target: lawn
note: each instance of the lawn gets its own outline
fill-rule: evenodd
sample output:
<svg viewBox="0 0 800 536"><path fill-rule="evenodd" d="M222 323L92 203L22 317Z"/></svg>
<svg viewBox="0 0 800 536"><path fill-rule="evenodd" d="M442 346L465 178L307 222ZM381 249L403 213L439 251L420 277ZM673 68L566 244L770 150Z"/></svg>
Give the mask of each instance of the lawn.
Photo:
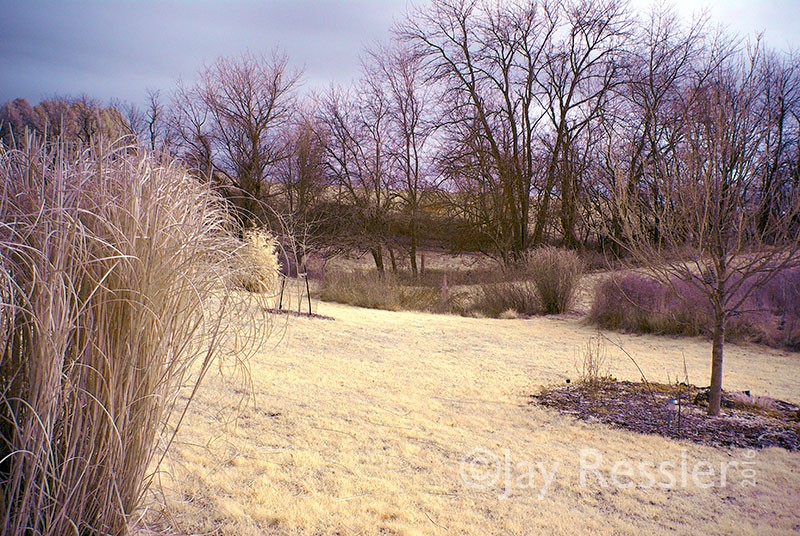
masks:
<svg viewBox="0 0 800 536"><path fill-rule="evenodd" d="M362 309L339 304L314 302L315 312L335 319L274 316L274 336L248 360L249 375L223 367L207 378L169 455L139 532L198 534L747 534L785 534L800 530L800 453L775 448L756 451L715 448L620 430L599 423L581 422L532 403L531 398L542 387L576 380L582 348L596 331L579 315L500 320ZM727 345L724 389L749 391L799 403L800 355L756 345ZM707 385L710 367L710 343L703 339L607 334L633 356L651 381L665 382L683 376L684 359L691 383ZM640 380L636 367L621 350L608 346L610 372L619 379Z"/></svg>

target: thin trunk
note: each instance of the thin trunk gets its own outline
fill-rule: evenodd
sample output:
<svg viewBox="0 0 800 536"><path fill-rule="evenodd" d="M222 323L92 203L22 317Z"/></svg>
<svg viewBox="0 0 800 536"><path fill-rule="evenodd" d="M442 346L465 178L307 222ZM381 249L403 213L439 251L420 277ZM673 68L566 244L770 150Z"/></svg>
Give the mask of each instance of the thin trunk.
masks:
<svg viewBox="0 0 800 536"><path fill-rule="evenodd" d="M412 276L416 278L418 274L417 259L417 233L416 222L412 219L411 227L410 246L409 253Z"/></svg>
<svg viewBox="0 0 800 536"><path fill-rule="evenodd" d="M711 381L709 399L708 414L712 416L718 416L720 413L722 386L723 362L725 330L725 314L721 305L715 305L713 334L712 341L712 358Z"/></svg>
<svg viewBox="0 0 800 536"><path fill-rule="evenodd" d="M549 177L548 177L546 186L537 208L537 215L532 240L532 244L535 248L543 244L544 238L544 231L547 223L549 210L549 204L551 195L551 191L553 187L553 180Z"/></svg>
<svg viewBox="0 0 800 536"><path fill-rule="evenodd" d="M569 248L576 248L578 241L575 234L575 218L576 206L574 182L570 171L564 170L562 176L562 191L561 214L561 220L563 232L563 238L565 246Z"/></svg>

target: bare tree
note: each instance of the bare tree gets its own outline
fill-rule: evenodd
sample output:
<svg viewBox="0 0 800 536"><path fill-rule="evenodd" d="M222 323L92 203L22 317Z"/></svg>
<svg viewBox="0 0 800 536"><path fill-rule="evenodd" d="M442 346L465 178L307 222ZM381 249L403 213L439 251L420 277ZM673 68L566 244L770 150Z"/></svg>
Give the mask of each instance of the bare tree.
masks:
<svg viewBox="0 0 800 536"><path fill-rule="evenodd" d="M408 251L411 270L414 276L418 274L417 251L419 246L420 222L424 194L433 188L431 139L435 129L432 114L433 105L431 88L422 81L420 57L413 54L411 50L398 43L392 46L379 47L368 52L368 62L364 68L371 70L373 79L380 81L385 88L388 110L388 148L390 160L390 172L393 176L392 185L406 223L409 238Z"/></svg>
<svg viewBox="0 0 800 536"><path fill-rule="evenodd" d="M12 147L17 140L21 141L26 129L37 130L37 118L33 108L27 100L23 99L15 99L5 103L0 109L0 141L7 147Z"/></svg>
<svg viewBox="0 0 800 536"><path fill-rule="evenodd" d="M538 210L532 240L537 246L544 241L552 196L557 185L560 193L560 220L564 242L569 248L577 245L576 230L581 172L581 159L586 157L586 153L578 147L579 142L598 119L610 92L622 79L621 74L627 55L624 45L630 31L630 21L624 4L615 0L580 0L564 3L565 19L563 25L558 27L553 41L549 44L543 66L543 75L536 79L542 90L536 94L538 103L545 111L549 126L545 141L548 151L545 183L538 197Z"/></svg>
<svg viewBox="0 0 800 536"><path fill-rule="evenodd" d="M44 139L49 143L60 142L83 147L91 146L101 142L107 146L117 146L130 144L131 127L129 122L123 114L122 107L112 102L109 106L103 106L96 100L86 95L75 98L71 97L55 97L44 101L32 108L23 98L6 103L0 110L0 135L6 144L10 144L12 135L16 137L24 135L26 130Z"/></svg>
<svg viewBox="0 0 800 536"><path fill-rule="evenodd" d="M442 86L445 93L442 101L448 108L448 147L454 157L445 159L452 175L462 180L472 178L480 182L472 190L485 191L484 184L492 183L490 195L478 202L495 201L492 240L500 257L507 263L518 260L530 243L528 227L531 191L536 171L536 162L534 157L536 130L544 114L536 102L537 78L541 75L546 48L557 25L556 3L540 2L482 3L463 0L435 0L427 9L422 10L401 29L400 36L414 45L426 61L430 78Z"/></svg>
<svg viewBox="0 0 800 536"><path fill-rule="evenodd" d="M599 121L592 126L592 134L598 141L593 153L587 186L594 213L600 218L597 229L602 245L619 254L622 237L622 222L626 216L615 211L617 204L610 198L620 189L620 181L625 182L625 196L639 196L641 202L656 206L661 200L659 178L678 173L679 147L685 130L681 124L690 118L683 111L689 87L706 76L699 64L705 45L703 39L705 19L699 18L685 27L673 9L654 6L646 19L637 25L623 67L617 74L622 80L613 86L611 96L599 111ZM657 226L647 232L649 238L657 240Z"/></svg>
<svg viewBox="0 0 800 536"><path fill-rule="evenodd" d="M147 92L147 104L143 114L144 134L146 138L149 149L154 152L158 150L168 150L171 144L170 133L167 127L167 111L161 97L160 90L149 89Z"/></svg>
<svg viewBox="0 0 800 536"><path fill-rule="evenodd" d="M644 262L655 277L670 285L676 278L695 286L708 301L713 314L711 385L709 414L718 415L720 410L725 334L729 319L739 311L744 301L753 290L763 285L783 269L796 262L800 245L800 190L797 185L779 181L765 181L759 166L770 136L769 108L764 105L765 88L760 72L765 57L758 45L747 53L737 49L730 53L729 43L717 43L709 60L708 76L697 78L685 95L682 113L686 116L677 153L679 157L677 173L657 174L659 203L643 202L642 196L628 195L623 182L617 197L620 213L637 216L627 218L624 225L624 245L637 261ZM775 200L779 205L764 218L762 207L765 199ZM658 232L654 238L650 233L653 228Z"/></svg>
<svg viewBox="0 0 800 536"><path fill-rule="evenodd" d="M273 230L283 229L286 237L279 237L285 250L291 250L297 264L302 266L308 252L328 246L327 238L323 232L326 224L323 220L326 216L321 208L324 203L330 183L325 165L325 137L321 134L322 127L317 122L314 109L300 115L292 126L286 130L286 146L283 150L286 157L276 165L276 178L281 187L273 206L281 220L272 225Z"/></svg>
<svg viewBox="0 0 800 536"><path fill-rule="evenodd" d="M367 77L361 80L358 86L351 91L334 88L321 99L320 120L326 141L325 146L326 165L334 185L340 210L340 238L348 243L349 248L367 251L371 254L379 274L385 271L383 252L388 236L388 218L393 202L387 145L388 104L387 97L379 83Z"/></svg>
<svg viewBox="0 0 800 536"><path fill-rule="evenodd" d="M265 219L260 203L269 196L270 168L284 157L281 131L290 121L294 108L294 93L301 73L289 70L287 55L275 52L270 57L247 54L234 58L221 58L200 73L198 85L190 88L179 87L176 99L178 132L189 153L203 172L223 176L231 188L230 196L239 208L242 220L249 226Z"/></svg>
<svg viewBox="0 0 800 536"><path fill-rule="evenodd" d="M798 129L800 106L800 70L796 53L781 54L774 52L765 52L757 73L763 86L761 95L764 112L763 119L766 128L763 150L760 155L758 171L762 178L761 191L766 192L760 207L759 230L765 232L773 215L782 209L781 193L786 188L791 188L793 166L796 176L797 154L796 149L800 133Z"/></svg>
<svg viewBox="0 0 800 536"><path fill-rule="evenodd" d="M176 139L176 152L192 170L205 180L215 180L214 151L214 126L209 111L200 97L198 88L187 86L179 81L172 102L171 111L168 121L168 128L173 132Z"/></svg>

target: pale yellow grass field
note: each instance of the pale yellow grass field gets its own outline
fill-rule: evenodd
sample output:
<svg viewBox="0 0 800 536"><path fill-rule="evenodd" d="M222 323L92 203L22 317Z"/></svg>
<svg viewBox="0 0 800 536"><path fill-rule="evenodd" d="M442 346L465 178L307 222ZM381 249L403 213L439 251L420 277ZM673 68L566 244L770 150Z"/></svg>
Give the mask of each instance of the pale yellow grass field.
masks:
<svg viewBox="0 0 800 536"><path fill-rule="evenodd" d="M194 534L679 534L787 534L800 529L800 454L774 449L755 452L711 448L584 423L530 404L530 395L544 385L562 384L575 376L578 354L595 331L576 316L509 320L494 320L368 310L327 303L315 303L316 312L334 317L335 321L304 318L276 319L283 336L274 338L250 360L251 386L243 385L238 376L216 374L208 378L189 414L162 476L164 497L153 501L145 518L164 532ZM727 346L725 387L800 402L800 355L752 346ZM609 334L637 359L650 380L663 382L682 374L684 357L691 382L705 386L710 371L710 345L703 340ZM630 490L611 484L614 463L673 462L665 471L677 479L672 489L662 489L669 479L656 473L656 486L639 473L630 478L618 471L618 483L634 485ZM639 380L635 366L617 348L609 347L611 372L620 379ZM581 485L581 449L595 449L606 488L593 473ZM712 488L696 486L690 470L703 461L717 470L714 476L700 478ZM720 486L720 463L755 462L729 468L725 486ZM483 448L482 463L464 465L466 455ZM554 475L547 491L536 464ZM688 481L682 482L681 462L689 468ZM464 478L486 478L479 487ZM242 396L251 389L251 396L242 407ZM157 514L164 503L168 517Z"/></svg>

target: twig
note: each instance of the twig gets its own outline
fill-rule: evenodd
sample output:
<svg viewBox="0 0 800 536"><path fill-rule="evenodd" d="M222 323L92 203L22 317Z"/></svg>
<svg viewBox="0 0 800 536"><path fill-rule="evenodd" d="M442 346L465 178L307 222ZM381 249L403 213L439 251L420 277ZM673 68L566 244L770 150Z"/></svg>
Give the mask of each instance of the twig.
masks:
<svg viewBox="0 0 800 536"><path fill-rule="evenodd" d="M356 439L357 439L355 435L345 431L322 427L312 426L312 428L319 430L332 432L350 436L351 438Z"/></svg>
<svg viewBox="0 0 800 536"><path fill-rule="evenodd" d="M639 372L641 377L647 388L653 402L654 406L658 405L653 391L643 371L636 361L626 349L619 343L612 340L601 332L599 332L602 337L606 340L610 342L621 350L633 363L636 367Z"/></svg>
<svg viewBox="0 0 800 536"><path fill-rule="evenodd" d="M356 495L348 497L345 497L334 499L338 502L347 501L360 498L368 497L371 495L369 494L362 494L360 495Z"/></svg>
<svg viewBox="0 0 800 536"><path fill-rule="evenodd" d="M429 520L431 523L440 528L441 528L446 531L450 531L449 530L448 528L441 525L440 525L434 521L428 513L423 510L423 512Z"/></svg>

